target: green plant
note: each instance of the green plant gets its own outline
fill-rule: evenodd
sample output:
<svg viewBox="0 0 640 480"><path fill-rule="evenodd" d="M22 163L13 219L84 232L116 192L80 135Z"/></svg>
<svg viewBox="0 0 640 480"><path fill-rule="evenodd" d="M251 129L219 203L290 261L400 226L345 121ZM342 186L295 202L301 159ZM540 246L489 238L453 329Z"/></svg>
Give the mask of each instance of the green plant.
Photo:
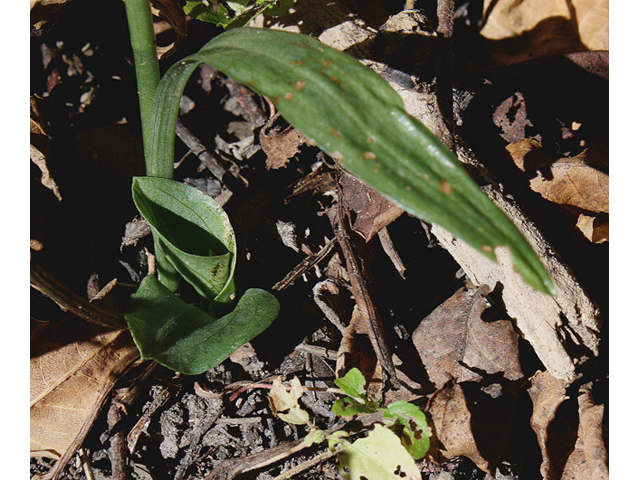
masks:
<svg viewBox="0 0 640 480"><path fill-rule="evenodd" d="M160 178L135 179L133 192L136 205L151 224L158 263L159 282L152 282L155 300L161 299L160 285L174 291L182 279L190 284L211 304L210 313L229 305L233 292L233 268L235 256L235 241L218 237L233 234L224 212L215 208L195 206L200 200L192 188L172 184L175 132L180 98L188 79L201 62L210 64L232 78L273 101L287 121L313 140L319 147L352 173L417 217L440 225L494 261L497 246L508 246L514 267L531 286L552 295L554 288L550 277L520 232L471 179L454 155L420 122L406 113L401 99L383 79L351 57L304 35L266 29L246 28L230 30L214 38L198 52L174 64L158 83L155 71L146 64L157 62L150 25L147 0L126 0L137 69L151 71L148 78L138 73L147 176ZM199 242L196 248L183 233L185 223L193 224L188 230L211 242L210 253ZM278 311L260 304L254 310L272 321ZM143 336L135 333L143 322L130 322L131 312L127 317L137 343ZM217 265L214 275L210 275L212 263ZM144 316L138 311L134 314L139 320ZM134 7L148 13L136 13ZM166 324L173 325L173 319L167 319ZM263 7L269 2L255 2Z"/></svg>
<svg viewBox="0 0 640 480"><path fill-rule="evenodd" d="M423 458L429 449L429 438L430 432L425 415L416 405L403 401L397 401L383 408L378 400L368 398L365 388L366 381L361 372L354 367L345 376L334 380L339 389L334 391L343 396L334 403L332 411L343 418L361 414L370 415L380 411L383 412L382 422L375 424L366 437L351 441L349 432L342 430L329 433L315 427L309 419L309 414L299 406L299 400L305 390L295 376L288 392L278 377L274 382L268 398L273 413L281 419L293 424L308 426L310 430L305 440L308 445L327 441L330 449L338 453L338 465L341 476L346 479L368 478L374 480L406 478L421 478L414 460Z"/></svg>
<svg viewBox="0 0 640 480"><path fill-rule="evenodd" d="M234 28L243 26L260 14L275 16L283 14L294 4L296 0L249 0L227 1L214 0L210 1L196 0L188 0L184 6L184 10L186 14L198 20L213 23L226 29Z"/></svg>
<svg viewBox="0 0 640 480"><path fill-rule="evenodd" d="M163 138L154 127L155 105L165 97L158 95L159 71L148 0L127 0L126 4L137 76L147 176L133 178L132 194L135 205L151 226L154 242L158 276L147 275L131 298L125 318L143 359L152 359L172 369L187 374L201 373L222 362L239 347L259 334L273 322L279 313L279 304L273 295L261 289L249 289L236 301L234 274L237 253L235 235L229 219L223 209L213 200L196 189L173 180L172 139ZM203 298L207 311L183 301L174 293L185 281ZM171 151L158 155L155 143L162 145L171 144ZM174 131L164 133L173 137Z"/></svg>

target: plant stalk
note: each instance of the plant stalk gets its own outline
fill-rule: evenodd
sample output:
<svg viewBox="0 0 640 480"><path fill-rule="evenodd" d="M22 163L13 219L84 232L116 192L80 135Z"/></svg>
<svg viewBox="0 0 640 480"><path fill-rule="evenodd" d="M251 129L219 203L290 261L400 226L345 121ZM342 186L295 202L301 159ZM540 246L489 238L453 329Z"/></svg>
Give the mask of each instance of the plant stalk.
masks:
<svg viewBox="0 0 640 480"><path fill-rule="evenodd" d="M143 140L147 175L168 178L173 178L173 164L167 168L156 164L151 154L152 133L153 125L153 111L156 90L160 80L160 73L150 4L149 0L125 0L125 4L130 36L130 42L133 50L140 107Z"/></svg>

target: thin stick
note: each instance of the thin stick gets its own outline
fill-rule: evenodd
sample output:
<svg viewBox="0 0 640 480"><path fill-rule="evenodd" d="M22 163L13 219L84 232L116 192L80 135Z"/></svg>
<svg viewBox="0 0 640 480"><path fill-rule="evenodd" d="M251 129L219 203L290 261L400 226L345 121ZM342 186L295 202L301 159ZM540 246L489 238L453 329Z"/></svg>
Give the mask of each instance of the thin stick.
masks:
<svg viewBox="0 0 640 480"><path fill-rule="evenodd" d="M337 451L332 451L328 449L322 453L291 468L282 473L276 477L273 478L273 480L285 480L289 479L298 474L310 468L319 463L332 457L338 453Z"/></svg>
<svg viewBox="0 0 640 480"><path fill-rule="evenodd" d="M437 108L439 109L441 124L441 130L439 133L444 144L450 149L455 152L453 110L453 50L452 45L454 4L453 0L438 0L437 7L438 25L436 29L438 36L438 47L436 50L436 86Z"/></svg>
<svg viewBox="0 0 640 480"><path fill-rule="evenodd" d="M288 274L283 279L273 286L271 290L273 294L277 294L289 286L299 277L304 273L309 270L327 256L336 242L335 238L330 241L316 254L309 255Z"/></svg>
<svg viewBox="0 0 640 480"><path fill-rule="evenodd" d="M342 200L342 191L338 187L337 211L332 226L344 256L349 280L352 288L352 293L359 309L365 317L369 337L377 357L394 387L398 385L398 381L390 350L386 341L386 336L381 318L369 294L359 266L356 260L344 222L344 210Z"/></svg>
<svg viewBox="0 0 640 480"><path fill-rule="evenodd" d="M45 295L55 302L64 311L68 311L82 319L99 325L116 329L122 329L127 326L122 316L114 313L84 299L61 283L48 272L32 260L30 267L30 280L31 286Z"/></svg>

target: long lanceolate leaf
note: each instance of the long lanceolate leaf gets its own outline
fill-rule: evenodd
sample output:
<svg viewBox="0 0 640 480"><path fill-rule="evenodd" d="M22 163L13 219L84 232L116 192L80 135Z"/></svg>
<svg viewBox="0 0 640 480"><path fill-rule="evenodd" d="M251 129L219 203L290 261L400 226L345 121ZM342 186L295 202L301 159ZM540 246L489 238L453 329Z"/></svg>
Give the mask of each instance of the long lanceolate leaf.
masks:
<svg viewBox="0 0 640 480"><path fill-rule="evenodd" d="M287 121L315 141L320 148L341 163L346 169L417 217L440 225L494 261L496 246L509 246L515 268L530 285L544 292L553 293L554 287L546 271L520 232L478 187L451 152L419 121L405 112L402 100L383 79L351 57L304 35L272 30L244 28L226 32L213 39L198 52L173 66L161 81L156 98L157 141L152 148L159 162L172 163L174 132L180 95L191 72L202 62L212 65L230 77L272 100Z"/></svg>

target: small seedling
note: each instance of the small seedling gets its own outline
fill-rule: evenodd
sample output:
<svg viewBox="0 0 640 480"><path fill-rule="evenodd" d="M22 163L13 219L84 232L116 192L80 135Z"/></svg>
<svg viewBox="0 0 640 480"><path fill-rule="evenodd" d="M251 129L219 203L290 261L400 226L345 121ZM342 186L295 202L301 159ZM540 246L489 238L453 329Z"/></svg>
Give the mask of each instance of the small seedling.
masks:
<svg viewBox="0 0 640 480"><path fill-rule="evenodd" d="M273 387L268 397L273 414L285 421L298 425L307 425L310 430L305 439L307 445L320 444L327 440L330 450L337 452L339 473L345 480L366 478L370 480L419 480L421 476L414 460L424 458L429 448L429 430L425 415L417 406L404 401L395 402L384 408L380 406L380 401L369 399L365 389L366 380L360 370L353 368L343 377L336 379L337 392L344 397L336 400L332 407L332 411L340 416L347 417L359 414L369 415L379 411L383 412L382 423L376 423L366 437L351 441L349 433L343 430L329 433L315 427L309 418L309 414L300 407L299 400L304 390L296 376L292 381L290 391L285 388L279 378L273 383ZM400 436L393 432L401 427Z"/></svg>

